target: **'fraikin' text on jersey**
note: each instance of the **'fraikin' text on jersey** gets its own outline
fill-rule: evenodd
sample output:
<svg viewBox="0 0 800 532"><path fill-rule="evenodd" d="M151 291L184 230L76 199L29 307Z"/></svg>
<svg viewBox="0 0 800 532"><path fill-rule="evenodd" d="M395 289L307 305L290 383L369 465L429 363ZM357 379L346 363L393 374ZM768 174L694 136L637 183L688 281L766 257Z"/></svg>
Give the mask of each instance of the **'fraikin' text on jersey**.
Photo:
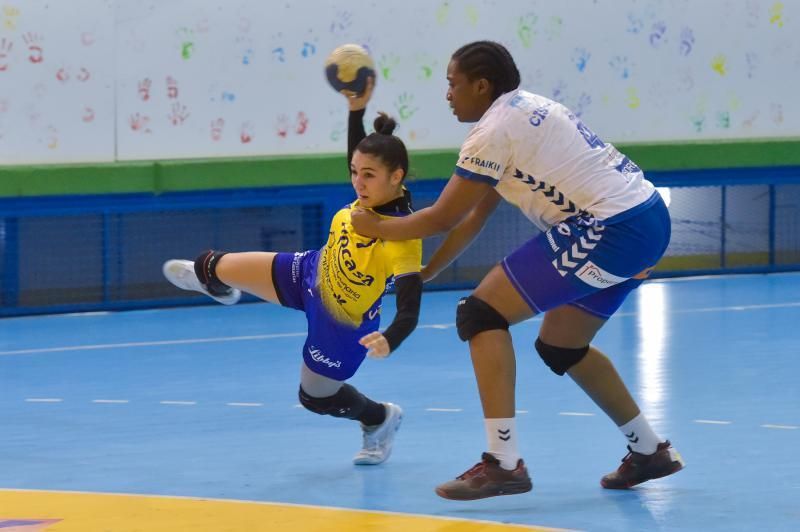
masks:
<svg viewBox="0 0 800 532"><path fill-rule="evenodd" d="M490 183L505 200L519 207L532 222L544 230L573 215L588 213L600 221L610 219L647 201L654 193L654 185L645 179L639 167L610 144L602 141L567 108L558 102L523 90L516 90L499 97L474 127L462 145L456 169L456 175Z"/></svg>

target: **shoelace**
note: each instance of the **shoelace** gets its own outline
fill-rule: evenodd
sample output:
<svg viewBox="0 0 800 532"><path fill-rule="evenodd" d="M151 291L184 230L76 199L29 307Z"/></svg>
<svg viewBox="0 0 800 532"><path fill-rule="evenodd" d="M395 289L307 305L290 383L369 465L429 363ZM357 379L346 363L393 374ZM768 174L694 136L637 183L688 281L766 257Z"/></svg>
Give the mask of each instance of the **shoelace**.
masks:
<svg viewBox="0 0 800 532"><path fill-rule="evenodd" d="M630 446L627 446L628 452L622 459L621 461L624 463L633 455L633 452Z"/></svg>
<svg viewBox="0 0 800 532"><path fill-rule="evenodd" d="M481 472L486 467L487 463L486 461L481 461L471 468L456 478L459 480L464 480L471 477L475 476Z"/></svg>
<svg viewBox="0 0 800 532"><path fill-rule="evenodd" d="M622 464L619 469L620 473L632 468L641 467L641 460L637 461L635 454L641 457L646 456L639 453L634 452L628 445L628 452L622 460Z"/></svg>

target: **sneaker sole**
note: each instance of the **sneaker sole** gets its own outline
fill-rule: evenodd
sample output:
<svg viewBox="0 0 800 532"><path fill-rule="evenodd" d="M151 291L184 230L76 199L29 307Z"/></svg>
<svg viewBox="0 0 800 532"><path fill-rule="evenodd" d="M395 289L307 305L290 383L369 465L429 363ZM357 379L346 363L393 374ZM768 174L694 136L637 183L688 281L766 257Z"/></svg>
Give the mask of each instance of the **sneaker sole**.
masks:
<svg viewBox="0 0 800 532"><path fill-rule="evenodd" d="M378 461L371 461L368 459L353 459L353 464L359 466L368 466L379 465L383 463L389 459L389 455L382 460Z"/></svg>
<svg viewBox="0 0 800 532"><path fill-rule="evenodd" d="M649 478L636 482L629 483L622 485L612 486L614 485L608 485L601 479L600 485L605 489L618 490L624 490L629 489L646 482L668 476L678 472L684 468L683 464L675 462L673 468L667 472L663 474L657 476L653 476Z"/></svg>
<svg viewBox="0 0 800 532"><path fill-rule="evenodd" d="M443 489L439 487L435 488L435 493L439 496L445 499L462 501L475 500L499 496L512 495L525 493L532 490L532 482L527 483L518 483L507 486L500 490L495 490L491 492L478 492L471 494L456 494L448 493Z"/></svg>

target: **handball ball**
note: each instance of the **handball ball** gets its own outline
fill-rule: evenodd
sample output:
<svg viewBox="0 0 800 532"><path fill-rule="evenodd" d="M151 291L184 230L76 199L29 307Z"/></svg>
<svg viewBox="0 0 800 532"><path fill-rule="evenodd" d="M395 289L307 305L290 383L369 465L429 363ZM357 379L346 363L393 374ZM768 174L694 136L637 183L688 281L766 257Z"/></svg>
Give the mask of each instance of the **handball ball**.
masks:
<svg viewBox="0 0 800 532"><path fill-rule="evenodd" d="M368 77L375 77L375 70L374 63L365 48L356 44L345 44L334 49L325 61L325 72L330 85L337 91L345 91L349 94L362 95L366 89Z"/></svg>

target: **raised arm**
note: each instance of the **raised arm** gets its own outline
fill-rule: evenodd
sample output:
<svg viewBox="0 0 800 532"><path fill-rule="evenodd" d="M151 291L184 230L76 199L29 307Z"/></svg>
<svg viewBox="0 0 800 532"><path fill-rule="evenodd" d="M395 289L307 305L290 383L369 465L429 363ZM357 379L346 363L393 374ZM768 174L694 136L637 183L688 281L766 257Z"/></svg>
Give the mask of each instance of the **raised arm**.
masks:
<svg viewBox="0 0 800 532"><path fill-rule="evenodd" d="M365 129L363 124L363 120L365 113L365 108L349 111L348 122L348 151L347 155L348 169L348 174L349 172L353 154L359 142L366 137Z"/></svg>
<svg viewBox="0 0 800 532"><path fill-rule="evenodd" d="M405 240L424 238L451 230L492 190L492 186L483 182L466 179L454 174L434 204L404 217L382 219L373 213L362 209L351 212L351 221L356 232L365 236L381 238L385 240Z"/></svg>
<svg viewBox="0 0 800 532"><path fill-rule="evenodd" d="M370 77L367 81L367 87L364 93L361 95L352 96L343 91L342 94L347 98L349 111L348 122L348 155L347 159L348 165L348 175L350 171L350 165L355 148L361 140L366 137L366 133L363 122L366 107L371 97L374 86L374 80Z"/></svg>

